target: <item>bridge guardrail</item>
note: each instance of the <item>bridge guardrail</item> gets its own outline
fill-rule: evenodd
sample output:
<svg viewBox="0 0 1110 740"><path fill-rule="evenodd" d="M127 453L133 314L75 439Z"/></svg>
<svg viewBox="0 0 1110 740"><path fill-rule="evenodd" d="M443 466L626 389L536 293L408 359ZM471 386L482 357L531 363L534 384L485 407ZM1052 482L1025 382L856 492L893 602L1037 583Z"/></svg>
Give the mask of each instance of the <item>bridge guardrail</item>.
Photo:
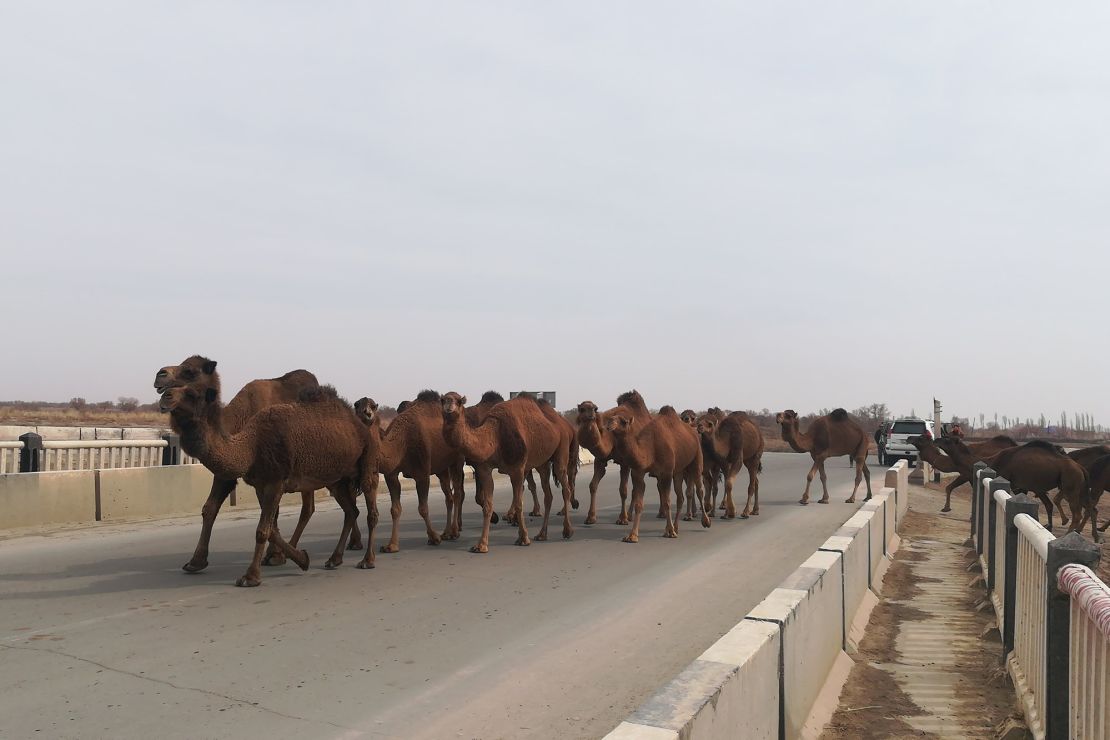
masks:
<svg viewBox="0 0 1110 740"><path fill-rule="evenodd" d="M1099 548L1074 532L1058 538L1039 523L1040 502L1026 494L1012 495L1009 482L981 462L974 468L970 541L1002 636L1002 657L1013 682L1027 725L1035 738L1077 738L1102 737L1102 731L1110 728L1110 625L1110 590L1087 568L1098 563ZM1075 603L1081 592L1083 604Z"/></svg>

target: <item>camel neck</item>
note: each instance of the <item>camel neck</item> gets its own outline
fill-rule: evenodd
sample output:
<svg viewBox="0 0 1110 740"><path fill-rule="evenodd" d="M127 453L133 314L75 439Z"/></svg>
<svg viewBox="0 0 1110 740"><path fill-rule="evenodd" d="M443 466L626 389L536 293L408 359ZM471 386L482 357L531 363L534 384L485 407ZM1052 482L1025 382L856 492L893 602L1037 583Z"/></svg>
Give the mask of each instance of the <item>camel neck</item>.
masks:
<svg viewBox="0 0 1110 740"><path fill-rule="evenodd" d="M445 439L450 445L460 450L469 462L478 464L485 463L493 457L496 451L496 433L495 426L498 422L492 417L488 417L479 425L473 426L465 421L465 412L444 417L444 424L443 428Z"/></svg>
<svg viewBox="0 0 1110 740"><path fill-rule="evenodd" d="M812 441L809 435L801 432L797 422L781 424L783 439L797 452L810 452L812 449Z"/></svg>
<svg viewBox="0 0 1110 740"><path fill-rule="evenodd" d="M244 430L233 439L228 437L222 427L222 405L217 402L206 405L202 413L184 418L179 418L177 425L180 430L182 448L189 454L195 457L211 471L218 476L226 478L239 478L245 475L250 463L239 454L248 435Z"/></svg>

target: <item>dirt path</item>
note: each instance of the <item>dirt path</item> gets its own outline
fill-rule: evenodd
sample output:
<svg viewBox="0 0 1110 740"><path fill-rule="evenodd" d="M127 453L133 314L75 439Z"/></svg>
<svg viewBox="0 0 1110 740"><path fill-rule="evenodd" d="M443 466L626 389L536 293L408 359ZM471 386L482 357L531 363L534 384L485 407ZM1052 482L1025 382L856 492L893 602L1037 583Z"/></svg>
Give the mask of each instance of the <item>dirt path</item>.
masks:
<svg viewBox="0 0 1110 740"><path fill-rule="evenodd" d="M901 533L902 544L886 575L879 605L874 610L848 681L840 697L841 705L822 737L831 740L854 738L994 738L996 728L1011 714L1015 695L1001 663L997 631L981 639L994 613L974 611L981 592L967 587L972 576L965 571L968 561L963 543L967 536L968 500L954 499L952 513L940 514L944 493L912 487L910 505Z"/></svg>

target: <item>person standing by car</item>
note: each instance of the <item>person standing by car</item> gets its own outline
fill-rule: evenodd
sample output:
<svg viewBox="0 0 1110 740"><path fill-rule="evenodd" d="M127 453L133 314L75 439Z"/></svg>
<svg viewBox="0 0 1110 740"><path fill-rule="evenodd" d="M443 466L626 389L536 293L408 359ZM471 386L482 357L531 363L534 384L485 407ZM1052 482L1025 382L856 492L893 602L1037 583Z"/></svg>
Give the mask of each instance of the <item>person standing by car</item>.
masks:
<svg viewBox="0 0 1110 740"><path fill-rule="evenodd" d="M880 465L885 465L885 450L887 438L886 429L886 423L884 422L879 425L874 434L874 437L877 447L878 460Z"/></svg>

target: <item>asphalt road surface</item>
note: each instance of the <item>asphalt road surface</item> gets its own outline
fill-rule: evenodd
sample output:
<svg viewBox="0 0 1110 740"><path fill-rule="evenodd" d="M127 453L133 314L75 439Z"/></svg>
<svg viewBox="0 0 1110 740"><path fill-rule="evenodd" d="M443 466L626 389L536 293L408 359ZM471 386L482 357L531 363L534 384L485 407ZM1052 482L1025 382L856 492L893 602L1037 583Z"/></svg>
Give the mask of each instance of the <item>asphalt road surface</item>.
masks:
<svg viewBox="0 0 1110 740"><path fill-rule="evenodd" d="M552 540L515 548L515 526L495 525L488 555L467 552L477 535L478 513L469 491L462 540L429 547L411 493L405 494L400 554L379 555L374 571L356 570L357 552L336 572L322 569L339 528L340 514L331 502L321 505L302 542L313 558L308 573L290 564L266 569L262 587L243 590L232 585L248 563L256 513L227 512L217 521L208 571L194 576L181 572L199 534L199 517L95 527L0 541L0 737L277 738L403 738L600 737L732 626L858 509L845 503L853 476L844 458L827 463L832 504L798 506L809 455L765 454L760 517L726 522L716 518L710 530L683 521L678 539L664 539L649 486L639 544L620 542L627 529L612 524L619 509L614 467L601 485L598 526L584 527L588 470L578 477L581 501L573 541L563 541L553 516ZM282 530L292 531L296 497L287 497ZM508 507L506 489L500 484L494 501L498 512ZM442 497L432 496L437 526L443 526ZM377 536L389 538L387 504ZM876 492L882 485L882 471L875 466L871 475ZM737 493L746 487L746 473L740 473Z"/></svg>

